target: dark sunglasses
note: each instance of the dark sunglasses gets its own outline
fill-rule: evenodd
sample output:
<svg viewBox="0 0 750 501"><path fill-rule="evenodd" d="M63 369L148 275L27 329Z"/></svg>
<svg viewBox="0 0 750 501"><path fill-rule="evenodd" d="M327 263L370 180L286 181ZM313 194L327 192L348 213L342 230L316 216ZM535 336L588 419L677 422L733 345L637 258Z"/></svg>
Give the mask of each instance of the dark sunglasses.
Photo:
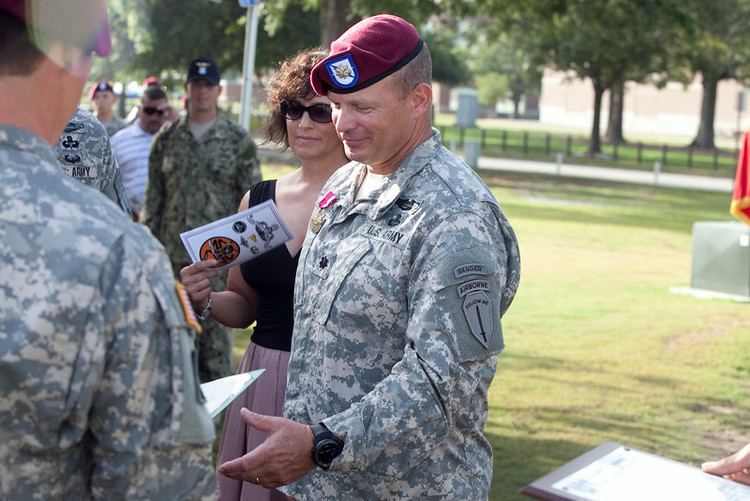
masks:
<svg viewBox="0 0 750 501"><path fill-rule="evenodd" d="M288 120L300 120L304 112L308 112L308 115L311 120L318 123L329 123L332 121L331 112L331 107L329 104L317 103L307 107L295 101L283 101L281 104L281 112Z"/></svg>
<svg viewBox="0 0 750 501"><path fill-rule="evenodd" d="M142 110L145 114L149 115L153 115L155 114L159 116L163 116L166 112L166 110L159 109L154 107L143 107Z"/></svg>

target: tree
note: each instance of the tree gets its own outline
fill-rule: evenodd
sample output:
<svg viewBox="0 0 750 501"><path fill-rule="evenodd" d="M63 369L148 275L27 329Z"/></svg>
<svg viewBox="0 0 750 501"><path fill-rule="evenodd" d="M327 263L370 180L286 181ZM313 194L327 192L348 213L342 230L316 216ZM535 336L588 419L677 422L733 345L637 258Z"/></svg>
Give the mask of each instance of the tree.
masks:
<svg viewBox="0 0 750 501"><path fill-rule="evenodd" d="M420 30L422 37L427 44L431 54L433 70L433 80L448 85L457 85L467 82L471 79L470 71L466 63L467 55L466 47L457 42L461 37L454 20L447 18L436 18L435 18Z"/></svg>
<svg viewBox="0 0 750 501"><path fill-rule="evenodd" d="M678 0L481 0L477 7L487 16L491 11L500 13L497 24L499 30L508 33L515 33L514 39L523 42L526 53L562 71L570 71L580 78L591 80L594 92L593 115L589 149L592 154L601 152L600 121L603 94L608 89L619 87L629 80L643 77L653 71L664 58L661 54L669 44L670 39L679 28L681 9Z"/></svg>
<svg viewBox="0 0 750 501"><path fill-rule="evenodd" d="M723 0L711 2L688 0L692 15L692 21L695 27L694 38L683 47L684 55L694 75L701 74L703 90L699 128L691 145L699 148L714 149L714 122L717 90L719 82L726 79L735 79L747 81L750 76L750 32L747 28L750 17L750 0Z"/></svg>
<svg viewBox="0 0 750 501"><path fill-rule="evenodd" d="M471 47L469 59L479 95L489 99L493 93L497 94L495 101L485 104L494 106L500 99L510 99L513 104L513 118L520 118L519 108L521 100L525 95L538 89L541 81L541 66L524 47L524 43L517 39L518 32L497 32L484 20L474 18L465 29L471 36Z"/></svg>

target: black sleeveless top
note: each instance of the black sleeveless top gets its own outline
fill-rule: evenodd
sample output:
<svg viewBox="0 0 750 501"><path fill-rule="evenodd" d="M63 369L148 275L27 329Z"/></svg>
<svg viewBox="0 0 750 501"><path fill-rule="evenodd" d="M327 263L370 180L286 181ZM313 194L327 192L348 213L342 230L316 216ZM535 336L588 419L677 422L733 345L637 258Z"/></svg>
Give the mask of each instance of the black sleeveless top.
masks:
<svg viewBox="0 0 750 501"><path fill-rule="evenodd" d="M291 256L286 245L281 245L255 258L240 265L242 275L247 284L258 293L258 300L256 324L251 340L258 345L277 350L290 351L293 326L293 299L295 275L300 253L295 256ZM249 208L270 199L275 199L276 180L258 182L250 188Z"/></svg>

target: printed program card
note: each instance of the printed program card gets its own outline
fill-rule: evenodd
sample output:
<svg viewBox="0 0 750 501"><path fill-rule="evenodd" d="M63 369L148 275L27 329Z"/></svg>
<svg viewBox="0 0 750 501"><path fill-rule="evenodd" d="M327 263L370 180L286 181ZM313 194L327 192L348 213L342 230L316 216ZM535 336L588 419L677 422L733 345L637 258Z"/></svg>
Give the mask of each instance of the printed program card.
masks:
<svg viewBox="0 0 750 501"><path fill-rule="evenodd" d="M243 263L285 243L294 236L281 217L273 200L269 200L243 211L180 234L181 239L193 263L210 259L216 259L222 269Z"/></svg>

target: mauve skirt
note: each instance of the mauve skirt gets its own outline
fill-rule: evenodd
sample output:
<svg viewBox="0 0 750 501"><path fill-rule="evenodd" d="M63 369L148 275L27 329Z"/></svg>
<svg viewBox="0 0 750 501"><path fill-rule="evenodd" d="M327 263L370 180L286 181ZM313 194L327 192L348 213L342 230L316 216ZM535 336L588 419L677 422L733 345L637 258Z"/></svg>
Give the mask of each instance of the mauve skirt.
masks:
<svg viewBox="0 0 750 501"><path fill-rule="evenodd" d="M240 415L240 408L245 407L259 414L281 416L286 387L287 369L290 356L290 352L266 348L251 343L241 361L237 373L266 368L265 372L241 395L231 403L227 410L220 442L217 465L236 458L252 450L265 440L266 434L248 427ZM232 479L217 473L221 501L286 501L291 499L275 489L267 489L250 483Z"/></svg>

